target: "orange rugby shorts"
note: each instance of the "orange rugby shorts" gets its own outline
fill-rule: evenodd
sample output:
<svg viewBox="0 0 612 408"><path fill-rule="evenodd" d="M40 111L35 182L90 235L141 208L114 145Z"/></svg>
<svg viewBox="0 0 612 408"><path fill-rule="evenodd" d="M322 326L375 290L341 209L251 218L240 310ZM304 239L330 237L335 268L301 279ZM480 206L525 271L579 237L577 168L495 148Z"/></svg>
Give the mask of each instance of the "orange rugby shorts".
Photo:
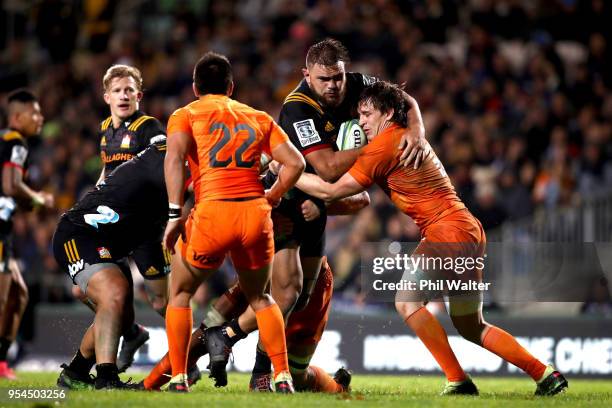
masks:
<svg viewBox="0 0 612 408"><path fill-rule="evenodd" d="M188 218L186 225L186 242L181 244L181 253L184 259L193 266L202 269L217 269L222 263L227 253L231 256L235 268L241 270L252 270L262 268L272 262L274 252L273 227L271 216L271 207L264 197L237 201L215 200L198 202Z"/></svg>

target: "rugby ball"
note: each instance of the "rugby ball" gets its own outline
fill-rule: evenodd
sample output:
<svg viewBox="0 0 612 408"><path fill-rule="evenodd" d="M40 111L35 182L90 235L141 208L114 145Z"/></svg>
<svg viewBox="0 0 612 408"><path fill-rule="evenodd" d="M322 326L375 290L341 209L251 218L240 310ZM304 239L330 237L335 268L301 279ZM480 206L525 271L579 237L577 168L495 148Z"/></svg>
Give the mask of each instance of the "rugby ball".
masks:
<svg viewBox="0 0 612 408"><path fill-rule="evenodd" d="M365 133L358 123L358 119L352 119L341 124L336 141L337 146L339 150L348 150L361 147L367 144L367 139Z"/></svg>

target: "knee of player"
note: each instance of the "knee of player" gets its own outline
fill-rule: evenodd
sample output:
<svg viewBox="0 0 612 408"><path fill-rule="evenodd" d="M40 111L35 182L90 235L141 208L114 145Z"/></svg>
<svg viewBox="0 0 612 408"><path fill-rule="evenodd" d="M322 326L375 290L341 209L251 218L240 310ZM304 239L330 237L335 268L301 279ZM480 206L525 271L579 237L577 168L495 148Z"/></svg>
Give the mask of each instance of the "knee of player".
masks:
<svg viewBox="0 0 612 408"><path fill-rule="evenodd" d="M418 310L424 306L423 302L409 302L403 301L396 297L395 306L396 310L401 317L405 320Z"/></svg>
<svg viewBox="0 0 612 408"><path fill-rule="evenodd" d="M166 298L160 297L156 297L152 300L151 305L152 307L160 316L165 317L167 307L168 303L168 299Z"/></svg>
<svg viewBox="0 0 612 408"><path fill-rule="evenodd" d="M74 298L82 302L86 301L87 299L87 297L83 292L78 285L73 285L71 291L72 294Z"/></svg>

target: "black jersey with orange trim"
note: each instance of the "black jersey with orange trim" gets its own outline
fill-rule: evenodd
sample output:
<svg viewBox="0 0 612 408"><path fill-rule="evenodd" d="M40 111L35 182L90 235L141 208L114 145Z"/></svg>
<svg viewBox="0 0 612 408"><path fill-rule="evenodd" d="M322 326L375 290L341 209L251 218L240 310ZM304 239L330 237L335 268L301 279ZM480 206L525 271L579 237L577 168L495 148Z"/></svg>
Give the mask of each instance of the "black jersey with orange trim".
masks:
<svg viewBox="0 0 612 408"><path fill-rule="evenodd" d="M14 167L25 173L28 163L28 146L26 140L18 131L11 129L0 130L0 159L2 163L2 170L7 166ZM0 234L4 235L9 233L12 227L12 216L17 206L14 198L4 193L2 186L0 182Z"/></svg>
<svg viewBox="0 0 612 408"><path fill-rule="evenodd" d="M133 158L115 169L93 190L89 192L72 208L61 217L69 220L71 224L91 234L98 234L114 244L115 251L114 256L118 259L126 255L141 243L163 231L167 218L167 196L163 166L166 147L165 138L148 147Z"/></svg>
<svg viewBox="0 0 612 408"><path fill-rule="evenodd" d="M140 111L136 111L134 114L120 124L119 128L114 128L111 117L106 118L101 124L99 129L99 133L101 156L104 166L106 175L110 174L117 166L129 160L149 146L158 137L166 135L165 129L157 119L151 116L146 115Z"/></svg>
<svg viewBox="0 0 612 408"><path fill-rule="evenodd" d="M320 104L304 78L297 87L285 99L280 114L278 123L289 136L290 140L304 156L313 151L328 147L337 150L335 141L341 124L346 121L357 117L357 106L360 95L364 88L377 80L373 77L359 73L346 73L346 94L342 103L336 108L325 107ZM306 172L315 173L313 167L307 163Z"/></svg>

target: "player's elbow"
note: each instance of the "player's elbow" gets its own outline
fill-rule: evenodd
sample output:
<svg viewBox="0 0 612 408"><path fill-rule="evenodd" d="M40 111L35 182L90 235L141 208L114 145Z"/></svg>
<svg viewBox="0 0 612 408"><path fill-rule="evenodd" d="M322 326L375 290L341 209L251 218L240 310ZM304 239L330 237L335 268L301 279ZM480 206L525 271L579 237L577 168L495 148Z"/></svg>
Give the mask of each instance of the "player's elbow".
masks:
<svg viewBox="0 0 612 408"><path fill-rule="evenodd" d="M283 163L283 167L287 168L287 171L289 171L293 177L291 177L297 181L304 171L306 166L303 157L300 156L295 158L295 160L293 160L287 163Z"/></svg>

